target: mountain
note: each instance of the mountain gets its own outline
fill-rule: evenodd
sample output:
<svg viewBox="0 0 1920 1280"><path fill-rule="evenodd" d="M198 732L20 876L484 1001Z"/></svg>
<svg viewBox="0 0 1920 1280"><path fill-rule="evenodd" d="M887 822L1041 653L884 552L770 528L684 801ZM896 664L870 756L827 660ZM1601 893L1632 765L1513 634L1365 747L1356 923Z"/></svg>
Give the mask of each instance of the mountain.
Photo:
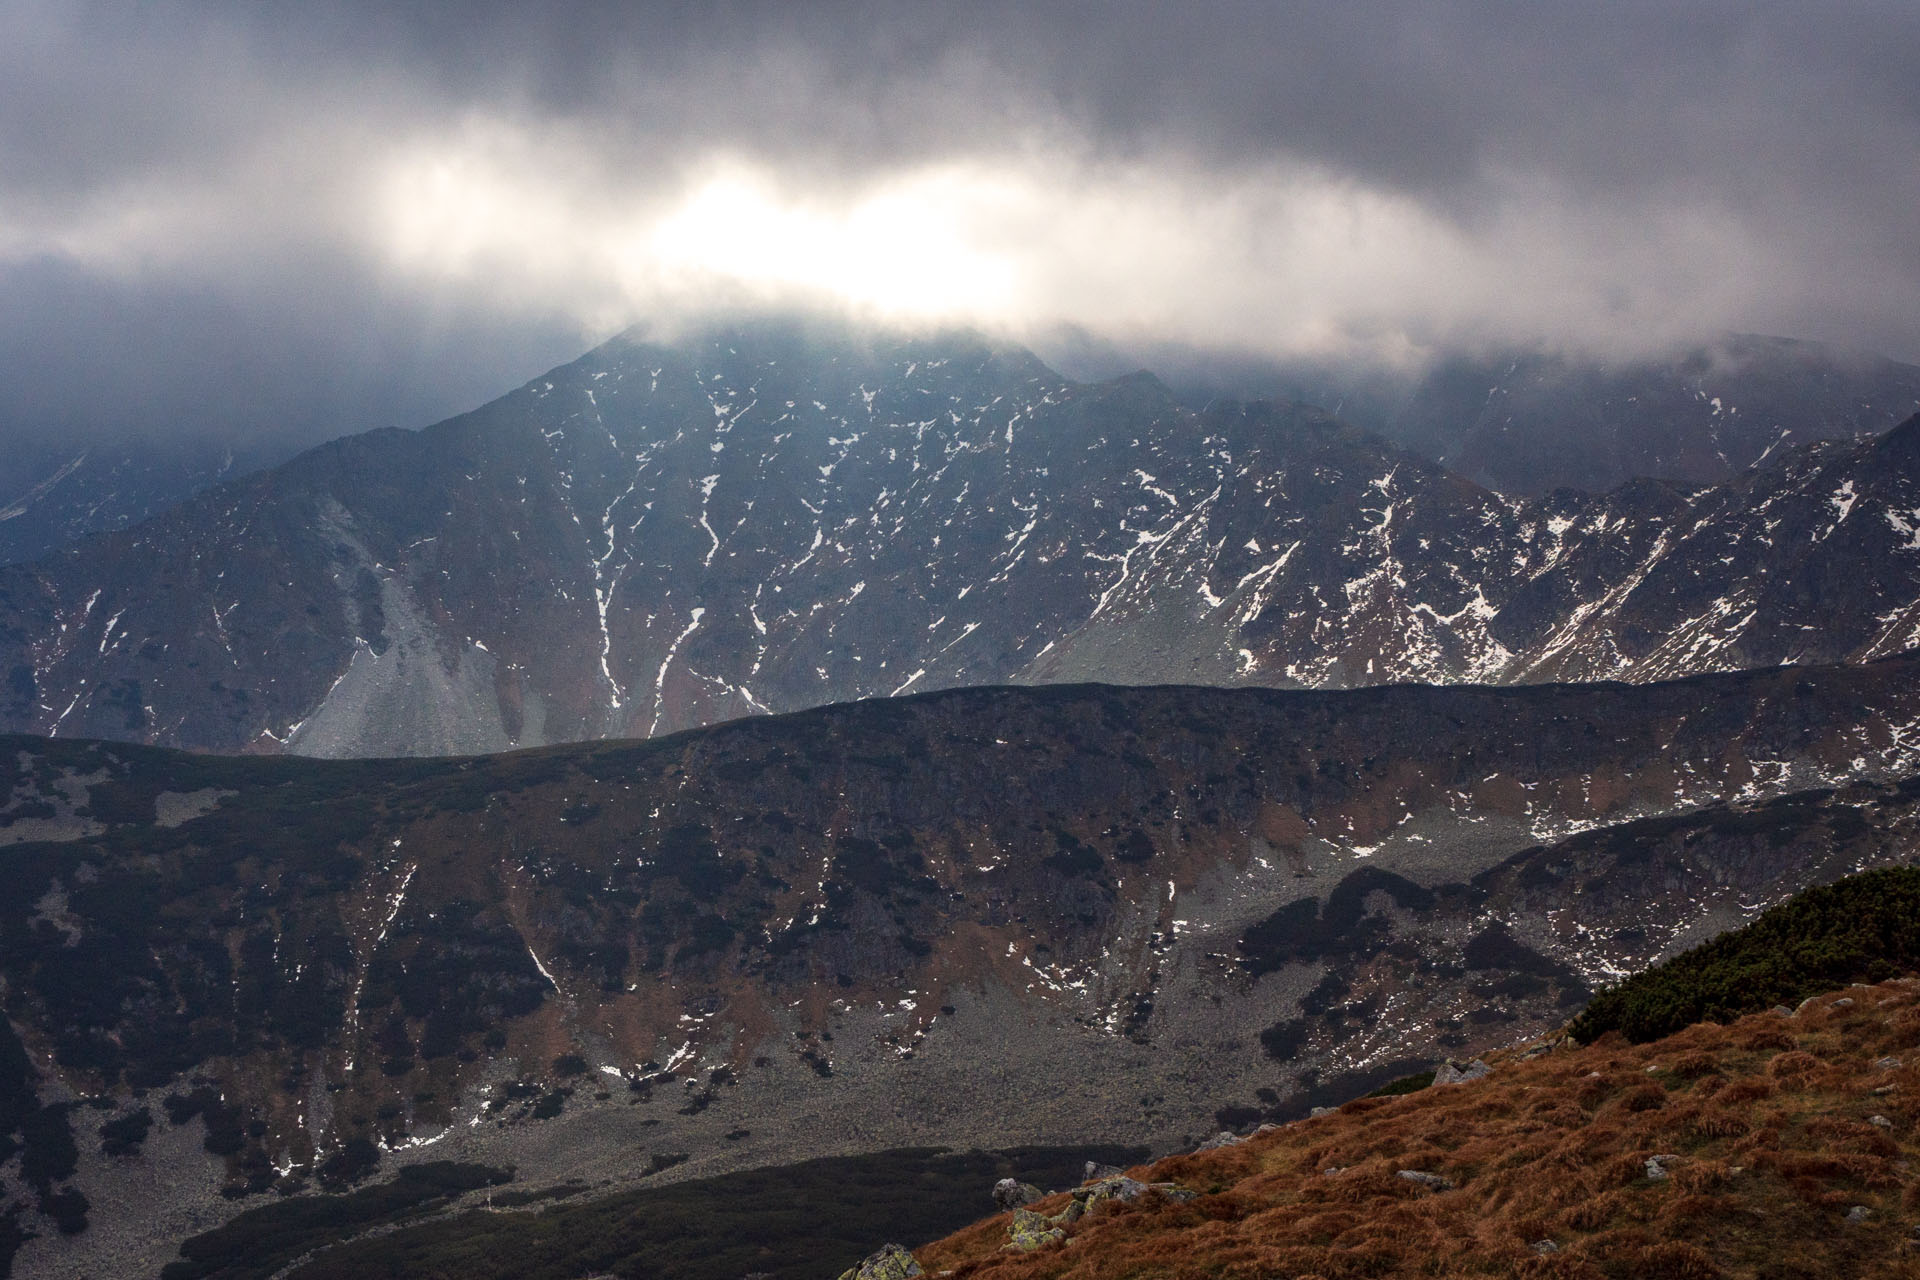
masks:
<svg viewBox="0 0 1920 1280"><path fill-rule="evenodd" d="M1805 885L1913 857L1920 828L1920 656L1865 665L1756 671L1664 684L1302 692L1085 686L947 691L742 721L649 741L596 743L474 759L353 762L192 755L113 743L9 739L7 799L0 811L11 889L0 909L0 992L23 1047L0 1059L0 1118L42 1183L22 1197L48 1251L71 1189L93 1204L92 1225L61 1253L79 1270L126 1272L114 1249L168 1247L222 1217L220 1195L344 1185L375 1167L444 1159L517 1170L526 1184L679 1176L927 1143L988 1148L1095 1141L1171 1148L1220 1126L1288 1116L1381 1082L1442 1051L1477 1052L1562 1022L1596 984L1744 920Z"/></svg>
<svg viewBox="0 0 1920 1280"><path fill-rule="evenodd" d="M770 324L664 347L623 337L479 410L418 433L389 430L347 438L212 491L144 524L0 573L0 728L201 748L341 756L448 753L672 731L746 714L969 684L1085 680L1333 687L1406 681L1649 680L1760 664L1867 660L1912 646L1920 628L1920 418L1874 442L1809 446L1718 489L1639 481L1608 493L1509 500L1302 405L1220 403L1191 412L1147 374L1091 385L1064 380L1028 353L964 336L881 338Z"/></svg>
<svg viewBox="0 0 1920 1280"><path fill-rule="evenodd" d="M285 458L286 453L259 449L241 451L208 442L176 441L165 444L138 442L82 447L60 452L27 448L0 460L0 565L36 560L94 533L121 529L150 518L223 481Z"/></svg>

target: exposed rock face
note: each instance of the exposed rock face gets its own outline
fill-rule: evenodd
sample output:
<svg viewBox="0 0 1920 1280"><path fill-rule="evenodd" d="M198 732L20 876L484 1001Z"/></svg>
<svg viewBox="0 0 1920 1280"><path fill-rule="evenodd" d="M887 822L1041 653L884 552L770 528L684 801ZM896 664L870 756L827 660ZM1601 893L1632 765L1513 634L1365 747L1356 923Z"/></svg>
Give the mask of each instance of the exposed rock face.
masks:
<svg viewBox="0 0 1920 1280"><path fill-rule="evenodd" d="M340 756L463 752L610 736L653 735L750 713L971 684L1084 680L1322 687L1425 681L1652 680L1761 664L1871 660L1920 641L1920 420L1874 443L1828 445L1789 455L1718 490L1640 481L1605 494L1508 500L1311 408L1226 402L1192 413L1149 376L1077 385L1022 351L963 337L871 341L772 326L670 348L621 338L475 412L417 433L381 431L339 441L201 496L157 520L0 573L0 728L207 748Z"/></svg>

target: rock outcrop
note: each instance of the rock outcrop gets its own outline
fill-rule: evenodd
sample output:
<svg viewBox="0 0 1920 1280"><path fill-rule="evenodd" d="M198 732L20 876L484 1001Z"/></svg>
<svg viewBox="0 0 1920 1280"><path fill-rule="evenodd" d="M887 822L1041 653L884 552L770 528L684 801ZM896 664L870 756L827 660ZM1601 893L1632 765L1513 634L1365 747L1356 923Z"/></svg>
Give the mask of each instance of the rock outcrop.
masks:
<svg viewBox="0 0 1920 1280"><path fill-rule="evenodd" d="M1100 1178L1072 1191L1068 1205L1050 1216L1028 1208L1016 1209L1008 1229L1007 1250L1029 1252L1066 1239L1069 1228L1102 1203L1110 1200L1125 1203L1137 1202L1152 1194L1173 1202L1192 1200L1198 1193L1172 1182L1145 1183L1124 1175Z"/></svg>

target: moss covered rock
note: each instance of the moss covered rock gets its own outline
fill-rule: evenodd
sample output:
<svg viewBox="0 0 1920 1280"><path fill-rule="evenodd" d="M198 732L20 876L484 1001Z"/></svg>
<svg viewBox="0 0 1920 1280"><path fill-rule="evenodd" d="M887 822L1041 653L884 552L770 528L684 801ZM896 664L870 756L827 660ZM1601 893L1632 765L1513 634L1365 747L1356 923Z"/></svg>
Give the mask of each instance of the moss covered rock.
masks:
<svg viewBox="0 0 1920 1280"><path fill-rule="evenodd" d="M1009 1231L1009 1248L1017 1251L1030 1252L1051 1243L1064 1240L1066 1236L1065 1231L1055 1224L1055 1219L1028 1209L1015 1209Z"/></svg>

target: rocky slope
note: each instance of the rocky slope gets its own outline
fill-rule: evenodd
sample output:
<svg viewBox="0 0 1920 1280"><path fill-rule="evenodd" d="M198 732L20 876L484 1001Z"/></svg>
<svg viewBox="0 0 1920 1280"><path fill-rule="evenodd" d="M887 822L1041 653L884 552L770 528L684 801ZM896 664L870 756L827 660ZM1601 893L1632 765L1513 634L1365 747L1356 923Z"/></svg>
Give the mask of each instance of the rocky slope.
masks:
<svg viewBox="0 0 1920 1280"><path fill-rule="evenodd" d="M624 337L478 411L421 432L353 436L207 494L149 523L0 574L0 728L203 748L331 755L432 754L671 731L744 714L969 684L1090 680L1323 687L1417 681L1649 680L1779 662L1864 661L1920 640L1920 418L1876 442L1808 448L1716 490L1640 482L1603 495L1507 500L1309 408L1223 402L1192 413L1148 375L1094 385L1070 383L1026 353L961 336L875 339L768 324L666 348Z"/></svg>
<svg viewBox="0 0 1920 1280"><path fill-rule="evenodd" d="M5 1009L26 1046L10 1112L29 1159L61 1128L79 1135L78 1168L25 1195L49 1275L99 1270L104 1250L178 1239L219 1221L215 1191L344 1183L374 1164L447 1157L519 1169L527 1181L679 1175L918 1143L1134 1142L1165 1150L1225 1124L1296 1114L1442 1051L1472 1052L1562 1020L1593 984L1737 922L1807 884L1916 853L1920 658L1858 666L1753 672L1669 684L1310 692L1086 687L962 690L748 720L650 742L593 744L472 760L357 763L192 756L124 745L11 739L9 796L0 813L13 892L0 912ZM154 1155L105 1155L92 1129L150 1109ZM87 1232L62 1245L50 1223L69 1184L104 1206Z"/></svg>

